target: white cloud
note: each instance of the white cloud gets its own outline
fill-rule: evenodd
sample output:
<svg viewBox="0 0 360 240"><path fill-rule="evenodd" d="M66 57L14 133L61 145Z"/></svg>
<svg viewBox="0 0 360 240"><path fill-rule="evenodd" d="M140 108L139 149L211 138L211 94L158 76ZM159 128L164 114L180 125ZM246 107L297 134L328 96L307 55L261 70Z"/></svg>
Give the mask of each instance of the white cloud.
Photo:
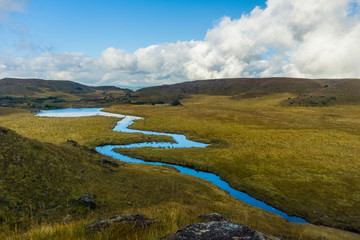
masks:
<svg viewBox="0 0 360 240"><path fill-rule="evenodd" d="M358 42L360 38L360 0L290 0L268 0L266 9L255 8L251 13L244 15L239 19L223 18L218 24L208 31L203 41L193 41L159 44L139 49L133 54L111 47L105 50L99 58L89 58L80 53L65 53L61 54L45 53L33 59L0 59L0 77L9 76L39 77L51 79L69 79L92 84L102 84L144 86L180 82L192 79L201 79L231 77L263 77L280 76L303 77L360 77L360 70L358 62L360 55L360 46ZM0 5L7 1L0 0Z"/></svg>
<svg viewBox="0 0 360 240"><path fill-rule="evenodd" d="M28 0L0 0L0 10L2 10L12 12L20 12L25 11L28 3Z"/></svg>

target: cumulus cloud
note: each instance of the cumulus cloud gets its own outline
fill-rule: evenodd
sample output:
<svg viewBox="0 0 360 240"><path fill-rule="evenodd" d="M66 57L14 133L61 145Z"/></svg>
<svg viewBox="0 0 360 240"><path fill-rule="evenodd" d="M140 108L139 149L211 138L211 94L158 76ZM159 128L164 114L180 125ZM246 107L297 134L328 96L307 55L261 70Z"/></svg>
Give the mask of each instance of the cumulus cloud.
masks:
<svg viewBox="0 0 360 240"><path fill-rule="evenodd" d="M123 50L110 47L104 51L99 58L88 58L85 54L75 53L51 54L46 52L34 59L16 59L0 61L0 76L25 76L61 79L70 79L92 84L107 84L129 86L144 86L179 82L187 80L234 77L266 77L279 76L302 77L360 77L360 69L358 63L360 56L360 46L358 42L360 38L360 0L290 0L267 0L267 6L263 9L257 7L237 20L225 16L218 24L208 31L203 41L189 41L154 45L139 49L132 54L128 53Z"/></svg>

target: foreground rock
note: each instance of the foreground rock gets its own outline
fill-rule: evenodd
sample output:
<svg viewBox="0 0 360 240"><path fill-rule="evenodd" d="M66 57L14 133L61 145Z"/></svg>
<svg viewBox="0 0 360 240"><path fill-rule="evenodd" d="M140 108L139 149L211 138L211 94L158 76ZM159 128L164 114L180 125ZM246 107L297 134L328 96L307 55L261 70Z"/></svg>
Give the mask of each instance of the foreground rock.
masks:
<svg viewBox="0 0 360 240"><path fill-rule="evenodd" d="M152 219L148 219L146 216L139 214L119 214L121 215L116 215L112 217L104 219L102 219L92 223L85 226L85 230L88 232L93 231L99 231L108 228L113 227L117 224L122 223L128 223L133 224L138 227L147 226L155 222L156 221Z"/></svg>
<svg viewBox="0 0 360 240"><path fill-rule="evenodd" d="M95 202L96 196L94 195L88 194L90 193L86 193L84 194L77 200L79 204L83 206L88 207L91 209L95 209L97 206L97 204Z"/></svg>
<svg viewBox="0 0 360 240"><path fill-rule="evenodd" d="M206 223L197 223L189 225L173 234L170 234L160 239L161 240L241 240L279 240L281 239L259 232L255 231L248 227L244 225L233 223L229 221L214 221Z"/></svg>

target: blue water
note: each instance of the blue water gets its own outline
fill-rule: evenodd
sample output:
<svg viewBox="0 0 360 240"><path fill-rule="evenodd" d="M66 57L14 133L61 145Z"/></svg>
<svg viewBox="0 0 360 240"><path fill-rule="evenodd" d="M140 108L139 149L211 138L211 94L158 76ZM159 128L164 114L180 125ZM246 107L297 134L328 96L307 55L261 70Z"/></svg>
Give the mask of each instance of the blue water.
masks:
<svg viewBox="0 0 360 240"><path fill-rule="evenodd" d="M281 216L292 222L302 223L306 223L306 220L301 218L287 215L286 213L274 208L273 207L242 192L234 189L226 182L220 179L220 177L214 174L201 171L197 171L189 168L172 164L157 162L148 162L138 159L129 157L112 151L117 148L132 148L147 147L170 148L182 148L197 147L204 148L208 146L208 144L200 143L188 140L185 135L136 130L127 128L135 121L143 118L131 116L109 113L101 111L101 108L80 108L67 109L42 111L36 115L38 116L55 117L71 117L94 116L98 115L122 118L117 124L113 130L118 132L139 133L150 135L165 135L173 138L175 142L174 143L168 142L147 142L124 145L110 145L102 146L95 148L98 152L103 154L125 162L155 165L161 165L173 167L180 171L182 173L207 180L224 190L229 192L230 195L253 206L263 209Z"/></svg>

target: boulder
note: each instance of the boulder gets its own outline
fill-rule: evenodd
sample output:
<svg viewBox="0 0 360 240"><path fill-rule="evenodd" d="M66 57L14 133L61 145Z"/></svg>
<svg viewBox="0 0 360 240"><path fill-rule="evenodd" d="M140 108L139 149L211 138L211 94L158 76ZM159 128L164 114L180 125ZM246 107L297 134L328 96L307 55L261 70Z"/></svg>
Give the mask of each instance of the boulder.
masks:
<svg viewBox="0 0 360 240"><path fill-rule="evenodd" d="M96 202L95 204L96 195L92 195L88 193L83 194L78 200L77 198L77 200L79 204L83 206L88 207L91 209L95 209L97 206Z"/></svg>
<svg viewBox="0 0 360 240"><path fill-rule="evenodd" d="M281 239L259 232L255 231L245 225L238 224L228 221L213 221L206 223L197 223L189 225L184 228L179 230L175 233L173 233L161 238L160 240L233 240L237 239L250 240L279 240Z"/></svg>
<svg viewBox="0 0 360 240"><path fill-rule="evenodd" d="M9 131L10 130L3 127L0 127L0 133L7 134Z"/></svg>
<svg viewBox="0 0 360 240"><path fill-rule="evenodd" d="M71 139L69 139L65 142L68 144L72 146L79 146L79 144L75 141Z"/></svg>
<svg viewBox="0 0 360 240"><path fill-rule="evenodd" d="M112 167L119 167L119 163L116 162L111 160L105 159L101 159L99 160L98 160L101 164L106 165L110 165Z"/></svg>
<svg viewBox="0 0 360 240"><path fill-rule="evenodd" d="M121 215L116 215L109 218L99 220L85 226L85 229L87 232L92 231L99 231L108 228L112 227L117 224L122 223L128 223L133 224L137 227L147 226L155 222L156 221L152 219L148 219L146 216L139 214L119 214Z"/></svg>

